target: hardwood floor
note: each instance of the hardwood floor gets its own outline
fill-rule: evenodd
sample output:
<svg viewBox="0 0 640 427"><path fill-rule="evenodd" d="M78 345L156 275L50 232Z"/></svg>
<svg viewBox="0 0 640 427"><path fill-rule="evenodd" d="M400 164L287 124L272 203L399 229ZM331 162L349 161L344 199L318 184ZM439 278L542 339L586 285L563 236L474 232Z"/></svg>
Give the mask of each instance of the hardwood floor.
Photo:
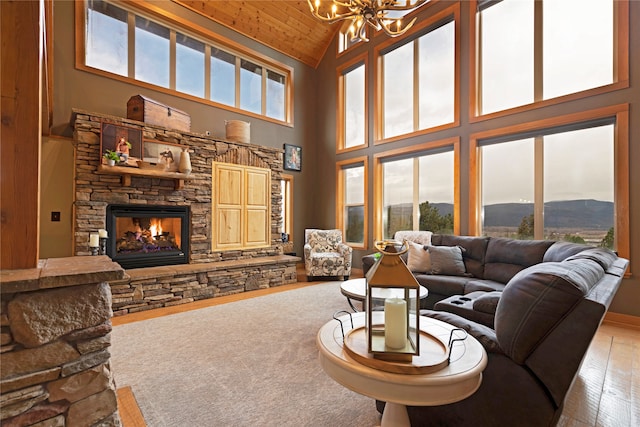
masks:
<svg viewBox="0 0 640 427"><path fill-rule="evenodd" d="M640 426L640 321L631 317L632 325L609 321L606 317L594 339L582 365L578 377L568 395L563 413L558 423L558 427L609 427ZM298 269L298 283L284 286L215 298L177 306L146 311L113 318L111 323L115 326L200 308L227 303L253 297L314 285L321 282L307 283L304 270ZM117 390L118 404L123 427L145 427L146 425L130 387L124 387ZM362 277L362 271L356 271L351 278Z"/></svg>

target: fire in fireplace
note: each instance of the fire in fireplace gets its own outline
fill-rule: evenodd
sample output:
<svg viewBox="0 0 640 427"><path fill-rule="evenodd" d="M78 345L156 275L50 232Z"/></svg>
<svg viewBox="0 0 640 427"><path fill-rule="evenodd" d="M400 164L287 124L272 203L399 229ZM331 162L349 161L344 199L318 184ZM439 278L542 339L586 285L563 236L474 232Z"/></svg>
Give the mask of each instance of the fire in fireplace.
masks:
<svg viewBox="0 0 640 427"><path fill-rule="evenodd" d="M109 237L107 248L107 254L125 268L133 268L177 264L188 263L189 230L189 208L185 206L115 205L108 205L107 210L107 230Z"/></svg>

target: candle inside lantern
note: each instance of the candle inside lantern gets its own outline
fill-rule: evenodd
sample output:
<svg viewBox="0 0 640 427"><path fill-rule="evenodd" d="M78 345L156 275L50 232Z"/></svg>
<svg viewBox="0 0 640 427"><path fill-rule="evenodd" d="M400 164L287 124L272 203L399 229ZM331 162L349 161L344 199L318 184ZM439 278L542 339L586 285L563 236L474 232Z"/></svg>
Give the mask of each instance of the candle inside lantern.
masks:
<svg viewBox="0 0 640 427"><path fill-rule="evenodd" d="M92 247L98 247L99 245L99 234L97 233L90 233L89 246Z"/></svg>
<svg viewBox="0 0 640 427"><path fill-rule="evenodd" d="M108 235L107 230L103 229L99 229L98 232L99 238L108 238Z"/></svg>
<svg viewBox="0 0 640 427"><path fill-rule="evenodd" d="M385 345L390 348L395 349L400 349L405 348L407 336L407 312L406 301L400 298L387 298L385 301Z"/></svg>

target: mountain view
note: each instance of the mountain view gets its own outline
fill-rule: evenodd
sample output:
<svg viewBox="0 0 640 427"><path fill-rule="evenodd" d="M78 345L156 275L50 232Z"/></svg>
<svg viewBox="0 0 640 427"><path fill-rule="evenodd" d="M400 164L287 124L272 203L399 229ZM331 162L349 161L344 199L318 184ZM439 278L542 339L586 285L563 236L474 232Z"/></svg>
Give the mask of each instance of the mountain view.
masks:
<svg viewBox="0 0 640 427"><path fill-rule="evenodd" d="M613 226L614 212L614 203L595 200L572 200L570 201L557 201L545 203L544 217L546 227L557 228L578 228L601 229L606 230ZM504 203L485 206L484 215L484 227L490 227L497 226L518 227L523 218L533 213L533 203ZM434 203L430 206L437 208L441 216L453 213L453 205L446 203Z"/></svg>

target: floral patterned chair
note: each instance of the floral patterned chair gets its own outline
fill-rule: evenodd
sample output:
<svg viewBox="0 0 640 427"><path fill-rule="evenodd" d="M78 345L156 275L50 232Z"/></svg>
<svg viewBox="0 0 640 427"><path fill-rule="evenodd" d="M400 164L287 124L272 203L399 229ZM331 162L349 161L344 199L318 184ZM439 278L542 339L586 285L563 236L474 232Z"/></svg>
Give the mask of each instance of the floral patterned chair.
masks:
<svg viewBox="0 0 640 427"><path fill-rule="evenodd" d="M304 256L306 273L308 281L312 281L316 277L335 277L342 276L346 281L349 277L351 272L352 258L352 248L342 242L342 234L341 230L335 229L330 230L310 229L305 229L305 235Z"/></svg>

